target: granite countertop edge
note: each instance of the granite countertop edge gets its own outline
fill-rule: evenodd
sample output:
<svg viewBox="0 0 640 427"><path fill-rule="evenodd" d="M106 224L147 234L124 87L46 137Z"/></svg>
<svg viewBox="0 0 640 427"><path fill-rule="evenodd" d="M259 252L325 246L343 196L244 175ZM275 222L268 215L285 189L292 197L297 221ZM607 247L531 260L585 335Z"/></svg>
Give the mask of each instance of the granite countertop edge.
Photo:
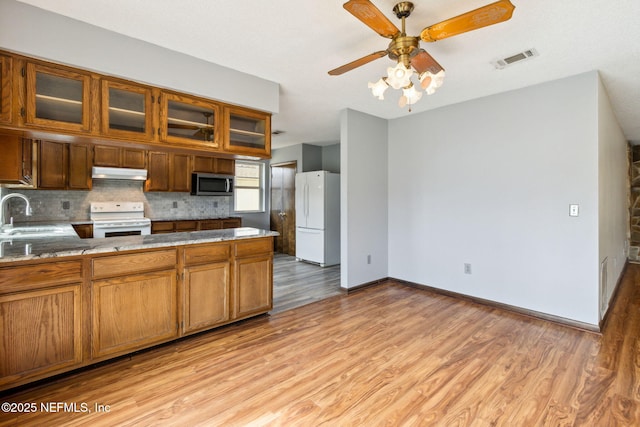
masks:
<svg viewBox="0 0 640 427"><path fill-rule="evenodd" d="M184 245L248 239L273 236L277 236L279 232L248 227L226 229L185 232L139 236L129 236L102 238L84 239L77 237L66 237L42 239L17 239L1 242L0 259L0 264L5 263L20 261L67 257L145 249L180 246Z"/></svg>

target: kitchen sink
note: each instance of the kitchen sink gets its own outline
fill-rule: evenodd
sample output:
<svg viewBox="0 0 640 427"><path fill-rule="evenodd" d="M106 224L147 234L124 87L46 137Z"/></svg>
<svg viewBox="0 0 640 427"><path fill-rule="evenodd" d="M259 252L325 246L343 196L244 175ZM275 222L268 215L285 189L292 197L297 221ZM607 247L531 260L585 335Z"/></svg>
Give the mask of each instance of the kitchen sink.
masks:
<svg viewBox="0 0 640 427"><path fill-rule="evenodd" d="M76 236L77 235L71 226L51 225L52 226L44 225L40 225L36 226L18 226L6 228L0 230L0 239L16 239L39 238L59 237Z"/></svg>

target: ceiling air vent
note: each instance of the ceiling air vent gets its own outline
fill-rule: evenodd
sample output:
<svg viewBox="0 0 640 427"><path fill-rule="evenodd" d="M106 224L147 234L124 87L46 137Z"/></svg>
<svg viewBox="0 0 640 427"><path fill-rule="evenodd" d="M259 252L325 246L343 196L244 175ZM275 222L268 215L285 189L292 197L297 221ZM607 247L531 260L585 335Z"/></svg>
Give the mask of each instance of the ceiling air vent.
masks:
<svg viewBox="0 0 640 427"><path fill-rule="evenodd" d="M512 65L518 62L532 58L539 55L536 49L529 49L518 53L501 59L493 60L492 63L496 69L503 69L508 66Z"/></svg>

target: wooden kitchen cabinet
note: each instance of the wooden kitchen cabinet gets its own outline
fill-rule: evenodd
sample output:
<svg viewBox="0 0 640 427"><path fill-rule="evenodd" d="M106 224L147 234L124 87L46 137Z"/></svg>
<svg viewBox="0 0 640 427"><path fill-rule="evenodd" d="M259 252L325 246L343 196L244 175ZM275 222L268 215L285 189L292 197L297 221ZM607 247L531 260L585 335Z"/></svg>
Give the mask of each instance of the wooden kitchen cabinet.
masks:
<svg viewBox="0 0 640 427"><path fill-rule="evenodd" d="M172 153L161 151L148 151L148 178L145 185L145 191L163 191L186 192L190 192L190 180L191 176L190 167L190 154Z"/></svg>
<svg viewBox="0 0 640 427"><path fill-rule="evenodd" d="M182 333L186 334L210 328L230 321L230 243L224 243L214 244L196 245L184 248L184 271L183 280L184 296Z"/></svg>
<svg viewBox="0 0 640 427"><path fill-rule="evenodd" d="M147 347L176 337L178 333L177 310L177 294L176 249L98 257L92 260L92 354L93 360L116 355Z"/></svg>
<svg viewBox="0 0 640 427"><path fill-rule="evenodd" d="M67 67L46 65L42 63L29 61L26 65L25 114L25 124L65 131L90 132L91 109L90 96L91 77L89 73Z"/></svg>
<svg viewBox="0 0 640 427"><path fill-rule="evenodd" d="M241 227L241 223L242 219L239 217L233 217L231 218L210 219L198 220L187 220L165 221L152 221L151 228L151 233L156 234L202 230L216 230L226 228L236 228Z"/></svg>
<svg viewBox="0 0 640 427"><path fill-rule="evenodd" d="M0 151L2 154L0 157L0 183L10 184L33 185L32 162L33 141L14 135L10 135L0 134Z"/></svg>
<svg viewBox="0 0 640 427"><path fill-rule="evenodd" d="M153 140L153 116L154 112L152 100L152 88L111 79L101 79L101 132L105 135L121 138L138 138Z"/></svg>
<svg viewBox="0 0 640 427"><path fill-rule="evenodd" d="M13 60L11 56L0 54L0 123L12 123L13 119L12 112L13 114L12 104L13 96L12 73Z"/></svg>
<svg viewBox="0 0 640 427"><path fill-rule="evenodd" d="M180 93L86 70L53 63L0 50L0 126L16 126L22 130L42 132L38 137L67 142L89 142L76 138L85 137L122 147L128 144L147 145L161 149L167 146L202 153L219 153L229 157L248 156L270 158L271 114L227 104L195 95ZM227 174L234 174L234 159L209 159L198 154L194 162L195 171ZM106 153L97 153L97 166L131 167L140 168L139 166L113 165ZM119 153L117 163L121 162L123 153ZM57 138L62 134L67 138Z"/></svg>
<svg viewBox="0 0 640 427"><path fill-rule="evenodd" d="M95 166L118 167L140 169L146 168L146 150L119 146L94 145L94 156L93 165Z"/></svg>
<svg viewBox="0 0 640 427"><path fill-rule="evenodd" d="M194 231L198 230L198 221L196 220L180 220L174 222L174 230L177 232L181 232Z"/></svg>
<svg viewBox="0 0 640 427"><path fill-rule="evenodd" d="M189 192L191 184L191 156L187 154L170 153L169 162L170 191L179 192Z"/></svg>
<svg viewBox="0 0 640 427"><path fill-rule="evenodd" d="M175 231L174 221L152 221L151 226L151 234L158 234L171 233Z"/></svg>
<svg viewBox="0 0 640 427"><path fill-rule="evenodd" d="M46 259L0 263L0 391L18 386L176 339L180 336L202 331L267 312L272 308L272 236L211 243L190 244L164 248L56 257Z"/></svg>
<svg viewBox="0 0 640 427"><path fill-rule="evenodd" d="M91 187L91 155L90 146L82 144L70 144L51 141L39 141L38 180L38 188L45 189L54 189L89 190Z"/></svg>
<svg viewBox="0 0 640 427"><path fill-rule="evenodd" d="M148 177L145 186L145 191L169 191L169 152L152 151L148 151Z"/></svg>
<svg viewBox="0 0 640 427"><path fill-rule="evenodd" d="M235 160L231 159L208 156L195 155L193 158L193 166L192 168L193 172L216 173L230 175L235 175Z"/></svg>
<svg viewBox="0 0 640 427"><path fill-rule="evenodd" d="M69 165L67 187L68 189L83 190L88 190L92 188L91 171L92 164L91 157L91 148L89 145L81 144L69 144Z"/></svg>
<svg viewBox="0 0 640 427"><path fill-rule="evenodd" d="M228 152L256 156L268 159L271 155L271 118L270 114L237 107L225 106L224 113L223 149Z"/></svg>
<svg viewBox="0 0 640 427"><path fill-rule="evenodd" d="M236 228L242 227L241 226L241 218L237 217L233 217L235 218L226 218L221 220L223 229Z"/></svg>
<svg viewBox="0 0 640 427"><path fill-rule="evenodd" d="M38 177L39 182L38 187L44 189L66 189L67 185L67 179L69 159L68 144L64 143L48 141L41 141L37 144L39 145L38 166L39 170Z"/></svg>
<svg viewBox="0 0 640 427"><path fill-rule="evenodd" d="M0 389L8 385L14 386L70 369L80 365L83 360L82 344L83 340L81 311L82 265L80 261L65 261L8 268L0 268Z"/></svg>
<svg viewBox="0 0 640 427"><path fill-rule="evenodd" d="M162 141L179 144L185 144L201 146L211 150L218 150L220 146L220 108L218 104L204 99L188 96L181 94L163 91L160 96L160 137Z"/></svg>
<svg viewBox="0 0 640 427"><path fill-rule="evenodd" d="M74 229L74 230L79 237L83 239L89 238L93 238L93 225L91 224L74 224L72 225Z"/></svg>
<svg viewBox="0 0 640 427"><path fill-rule="evenodd" d="M261 239L252 239L245 241L234 242L234 265L233 304L232 319L239 319L270 311L273 306L273 238L265 238Z"/></svg>

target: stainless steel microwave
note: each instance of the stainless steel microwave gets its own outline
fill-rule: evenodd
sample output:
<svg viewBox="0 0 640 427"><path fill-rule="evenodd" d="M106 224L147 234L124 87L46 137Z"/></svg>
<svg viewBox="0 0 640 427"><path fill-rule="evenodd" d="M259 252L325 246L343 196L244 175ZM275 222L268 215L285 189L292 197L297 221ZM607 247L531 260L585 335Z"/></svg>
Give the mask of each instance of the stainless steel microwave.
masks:
<svg viewBox="0 0 640 427"><path fill-rule="evenodd" d="M234 176L230 175L225 175L205 173L192 173L191 190L191 195L206 196L229 196L233 195L234 180Z"/></svg>

